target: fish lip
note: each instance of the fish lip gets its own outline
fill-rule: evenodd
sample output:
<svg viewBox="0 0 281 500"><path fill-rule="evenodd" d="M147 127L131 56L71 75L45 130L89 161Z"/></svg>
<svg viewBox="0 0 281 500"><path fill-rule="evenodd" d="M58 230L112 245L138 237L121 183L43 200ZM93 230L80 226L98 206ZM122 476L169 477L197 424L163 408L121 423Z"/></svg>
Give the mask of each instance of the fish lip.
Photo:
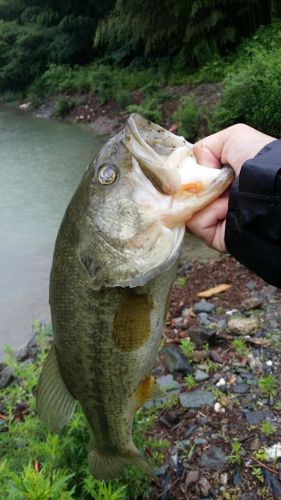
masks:
<svg viewBox="0 0 281 500"><path fill-rule="evenodd" d="M211 182L211 186L213 187L219 184L220 186L224 184L229 185L231 181L235 178L235 173L233 168L229 165L224 165L220 170L221 175L220 175Z"/></svg>

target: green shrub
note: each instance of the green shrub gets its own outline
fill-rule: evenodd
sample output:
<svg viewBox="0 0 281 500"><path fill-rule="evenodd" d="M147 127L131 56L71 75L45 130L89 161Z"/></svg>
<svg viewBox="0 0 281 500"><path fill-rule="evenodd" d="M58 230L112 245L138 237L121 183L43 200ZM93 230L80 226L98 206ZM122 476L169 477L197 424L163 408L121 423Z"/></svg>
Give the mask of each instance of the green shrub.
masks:
<svg viewBox="0 0 281 500"><path fill-rule="evenodd" d="M271 30L265 29L259 31L253 40L242 46L236 59L231 66L224 81L224 89L212 120L214 130L239 122L244 122L271 135L280 136L281 130L281 22L275 24Z"/></svg>
<svg viewBox="0 0 281 500"><path fill-rule="evenodd" d="M196 103L194 95L190 94L179 104L179 106L174 114L174 120L179 124L178 133L184 135L187 139L193 140L198 134L200 124L201 116L200 112Z"/></svg>
<svg viewBox="0 0 281 500"><path fill-rule="evenodd" d="M84 500L91 498L98 500L124 500L128 498L151 498L151 480L139 470L133 467L127 468L121 478L107 483L95 479L89 472L87 457L90 438L90 428L78 404L72 419L60 435L49 433L36 414L34 393L42 366L50 343L49 328L41 330L39 325L35 325L37 333L37 340L40 350L37 361L28 364L16 362L9 348L6 363L13 368L17 383L1 390L0 399L1 414L0 425L0 485L1 497L13 500L48 500L65 500L77 498ZM159 410L159 406L148 410L138 410L134 420L134 440L137 447L141 450L148 448L154 452L148 460L152 466L158 466L163 463L163 448L167 448L169 442L144 436L155 423Z"/></svg>
<svg viewBox="0 0 281 500"><path fill-rule="evenodd" d="M75 106L75 102L70 100L66 98L62 98L56 102L53 108L53 115L57 117L62 117L62 118L69 114L71 111Z"/></svg>

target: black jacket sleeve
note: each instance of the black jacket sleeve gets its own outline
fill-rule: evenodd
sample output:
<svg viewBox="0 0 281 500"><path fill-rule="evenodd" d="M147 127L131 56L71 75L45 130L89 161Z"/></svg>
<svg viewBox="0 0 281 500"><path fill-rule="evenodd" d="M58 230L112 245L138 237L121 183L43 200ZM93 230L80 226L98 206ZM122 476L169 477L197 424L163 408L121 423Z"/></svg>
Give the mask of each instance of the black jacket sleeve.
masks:
<svg viewBox="0 0 281 500"><path fill-rule="evenodd" d="M243 164L239 177L233 183L230 192L228 212L226 222L225 243L229 252L240 262L272 285L281 288L281 140L274 140L261 150L254 158L247 161Z"/></svg>

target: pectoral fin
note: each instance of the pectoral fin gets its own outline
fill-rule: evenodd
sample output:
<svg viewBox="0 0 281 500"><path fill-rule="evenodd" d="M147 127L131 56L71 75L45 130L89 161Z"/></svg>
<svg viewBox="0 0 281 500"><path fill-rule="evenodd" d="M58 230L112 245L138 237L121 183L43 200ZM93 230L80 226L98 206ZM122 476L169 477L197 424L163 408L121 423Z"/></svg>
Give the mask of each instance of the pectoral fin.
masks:
<svg viewBox="0 0 281 500"><path fill-rule="evenodd" d="M72 416L75 408L75 400L68 390L61 376L56 354L55 346L53 345L48 355L42 370L37 388L36 405L38 415L50 430L57 433L66 425Z"/></svg>

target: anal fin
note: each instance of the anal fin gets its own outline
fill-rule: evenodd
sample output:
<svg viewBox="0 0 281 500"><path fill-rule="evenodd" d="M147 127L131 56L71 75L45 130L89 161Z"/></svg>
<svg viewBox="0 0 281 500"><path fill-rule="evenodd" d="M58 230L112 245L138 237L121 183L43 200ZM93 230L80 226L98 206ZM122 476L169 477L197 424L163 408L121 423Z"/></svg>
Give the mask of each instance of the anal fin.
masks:
<svg viewBox="0 0 281 500"><path fill-rule="evenodd" d="M154 377L150 376L145 379L141 383L137 389L135 396L136 401L135 410L139 409L144 403L150 400L163 398L167 397L167 393L156 383Z"/></svg>
<svg viewBox="0 0 281 500"><path fill-rule="evenodd" d="M51 431L57 433L68 423L72 416L75 408L76 401L70 393L62 379L59 367L54 344L53 344L43 367L39 380L37 388L36 401L37 413L41 419Z"/></svg>

